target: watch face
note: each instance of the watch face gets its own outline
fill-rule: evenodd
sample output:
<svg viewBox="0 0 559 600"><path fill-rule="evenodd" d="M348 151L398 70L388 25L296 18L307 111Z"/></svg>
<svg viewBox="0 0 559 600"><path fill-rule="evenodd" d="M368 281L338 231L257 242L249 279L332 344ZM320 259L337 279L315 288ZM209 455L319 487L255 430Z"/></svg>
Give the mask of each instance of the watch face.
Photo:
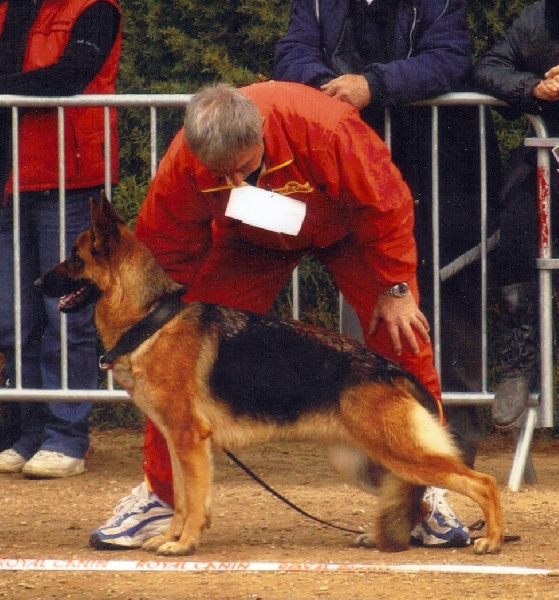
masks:
<svg viewBox="0 0 559 600"><path fill-rule="evenodd" d="M396 295L400 297L406 295L408 290L408 287L406 283L400 283L395 286L395 295Z"/></svg>
<svg viewBox="0 0 559 600"><path fill-rule="evenodd" d="M385 295L388 295L396 297L402 297L406 295L408 291L408 286L406 282L402 282L394 285L385 292Z"/></svg>

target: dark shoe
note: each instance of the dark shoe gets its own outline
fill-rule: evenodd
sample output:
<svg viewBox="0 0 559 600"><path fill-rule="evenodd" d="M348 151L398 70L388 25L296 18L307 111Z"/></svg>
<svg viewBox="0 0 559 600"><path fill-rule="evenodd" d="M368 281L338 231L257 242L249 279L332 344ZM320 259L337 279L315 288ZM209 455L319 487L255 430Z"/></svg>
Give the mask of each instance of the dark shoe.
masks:
<svg viewBox="0 0 559 600"><path fill-rule="evenodd" d="M537 363L537 288L535 283L527 282L501 287L501 296L500 309L501 313L500 334L501 380L497 387L494 401L491 406L492 415L495 426L500 429L507 429L517 425L523 414L528 403L530 387L536 381Z"/></svg>
<svg viewBox="0 0 559 600"><path fill-rule="evenodd" d="M511 428L517 425L524 413L529 397L529 385L527 377L506 377L501 380L497 387L494 400L491 406L492 417L494 423L497 428L503 430Z"/></svg>

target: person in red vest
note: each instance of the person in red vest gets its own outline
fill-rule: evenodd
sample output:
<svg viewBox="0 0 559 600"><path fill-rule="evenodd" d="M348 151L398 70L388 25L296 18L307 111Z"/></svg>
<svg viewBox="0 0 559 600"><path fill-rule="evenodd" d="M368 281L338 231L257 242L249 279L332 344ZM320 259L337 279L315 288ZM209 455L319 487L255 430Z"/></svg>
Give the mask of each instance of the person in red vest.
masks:
<svg viewBox="0 0 559 600"><path fill-rule="evenodd" d="M0 109L0 190L0 345L6 357L6 372L10 385L16 385L14 295L14 191L19 190L19 239L20 245L18 273L21 293L21 384L23 388L60 389L62 384L61 363L60 317L55 301L42 296L33 284L37 277L60 260L59 204L64 191L64 236L68 250L78 234L89 226L89 197L98 197L105 184L104 111L103 107L72 107L64 110L64 180L59 182L58 129L58 112L56 108L27 108L19 110L18 133L18 178L13 175L11 108ZM12 0L0 2L0 94L36 96L61 96L114 93L121 48L121 11L116 0ZM18 473L37 478L59 478L83 473L89 442L88 422L91 403L61 402L23 402L18 404L20 428L11 446L0 453L0 473ZM96 389L98 376L96 338L91 311L68 316L68 388ZM111 111L111 182L116 184L118 163L116 113Z"/></svg>
<svg viewBox="0 0 559 600"><path fill-rule="evenodd" d="M212 302L261 313L268 311L303 256L312 255L324 264L359 317L366 344L416 375L441 405L440 381L434 367L428 322L418 307L417 254L414 233L414 203L409 188L391 159L387 146L363 120L355 107L299 83L270 81L236 89L223 83L197 93L187 105L184 127L175 137L161 161L138 217L135 235L150 248L168 274L187 289L184 299ZM173 514L173 485L171 465L166 442L152 422L148 421L144 443L144 481L120 502L108 522L91 533L90 545L98 549L135 548L166 529ZM248 193L257 194L255 187L299 201L306 209L299 232L288 223L285 230L254 220L251 211L231 212L249 183ZM269 214L276 210L269 193L265 195Z"/></svg>

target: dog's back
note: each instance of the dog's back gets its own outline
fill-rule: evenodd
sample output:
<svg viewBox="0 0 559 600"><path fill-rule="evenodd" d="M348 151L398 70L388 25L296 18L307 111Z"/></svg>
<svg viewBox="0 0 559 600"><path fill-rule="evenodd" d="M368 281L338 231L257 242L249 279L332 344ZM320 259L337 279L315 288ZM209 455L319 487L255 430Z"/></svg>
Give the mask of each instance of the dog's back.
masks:
<svg viewBox="0 0 559 600"><path fill-rule="evenodd" d="M207 303L200 303L201 336L214 329L218 338L218 348L210 378L211 391L218 397L226 400L236 414L245 414L253 418L272 419L282 422L292 422L307 411L336 407L344 390L365 383L385 383L391 385L397 380L408 387L409 393L430 412L437 415L438 409L436 401L416 378L399 366L347 337L297 321L287 321Z"/></svg>

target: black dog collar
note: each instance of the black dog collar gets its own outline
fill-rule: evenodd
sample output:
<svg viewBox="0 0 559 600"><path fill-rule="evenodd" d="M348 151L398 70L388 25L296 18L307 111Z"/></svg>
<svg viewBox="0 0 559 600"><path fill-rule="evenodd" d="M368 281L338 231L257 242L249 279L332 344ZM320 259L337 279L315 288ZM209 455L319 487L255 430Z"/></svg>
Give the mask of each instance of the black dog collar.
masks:
<svg viewBox="0 0 559 600"><path fill-rule="evenodd" d="M130 353L151 336L183 309L185 305L181 298L185 291L184 287L162 296L156 308L135 324L122 335L113 349L99 357L99 369L106 370L110 369L113 362L120 356Z"/></svg>

